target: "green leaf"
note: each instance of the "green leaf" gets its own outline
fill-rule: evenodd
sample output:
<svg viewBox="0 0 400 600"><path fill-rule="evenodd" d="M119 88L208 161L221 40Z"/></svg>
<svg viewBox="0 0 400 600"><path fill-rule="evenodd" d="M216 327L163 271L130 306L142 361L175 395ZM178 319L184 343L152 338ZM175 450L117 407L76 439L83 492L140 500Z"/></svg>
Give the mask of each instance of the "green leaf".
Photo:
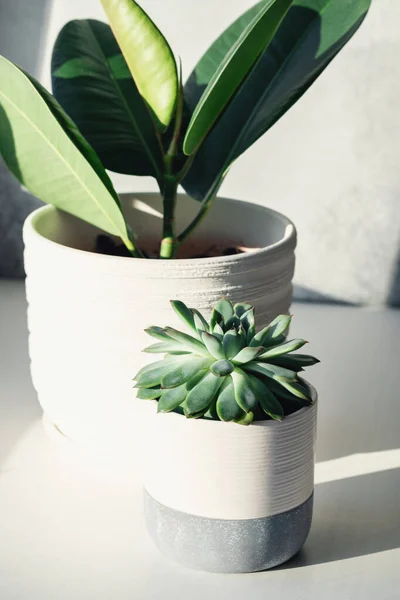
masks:
<svg viewBox="0 0 400 600"><path fill-rule="evenodd" d="M146 365L139 370L133 379L137 380L144 374L148 372L157 367L159 367L163 365L168 361L172 364L177 364L177 358L175 357L168 357L152 363Z"/></svg>
<svg viewBox="0 0 400 600"><path fill-rule="evenodd" d="M239 419L235 421L237 424L244 425L246 426L251 424L253 422L254 416L253 412L249 411L242 419Z"/></svg>
<svg viewBox="0 0 400 600"><path fill-rule="evenodd" d="M171 337L166 334L163 328L156 326L152 326L150 327L145 329L144 331L149 335L153 337L162 341L166 341L171 342Z"/></svg>
<svg viewBox="0 0 400 600"><path fill-rule="evenodd" d="M52 83L54 95L98 154L105 167L113 171L135 175L152 175L160 180L163 169L163 156L161 144L150 111L138 90L111 29L107 24L94 20L73 20L66 24L57 37L52 56Z"/></svg>
<svg viewBox="0 0 400 600"><path fill-rule="evenodd" d="M234 386L231 378L230 377L225 380L227 381L219 394L216 405L217 415L223 421L233 421L242 420L246 414L236 401Z"/></svg>
<svg viewBox="0 0 400 600"><path fill-rule="evenodd" d="M288 380L295 380L297 376L296 372L290 370L279 366L267 363L257 362L250 362L245 365L246 372L248 371L267 376L267 377L275 379L279 377L280 378L284 378Z"/></svg>
<svg viewBox="0 0 400 600"><path fill-rule="evenodd" d="M238 329L240 325L240 319L235 315L234 315L226 321L224 327L225 331L229 331L228 330L233 328Z"/></svg>
<svg viewBox="0 0 400 600"><path fill-rule="evenodd" d="M139 388L137 392L137 399L148 400L153 400L157 399L161 396L162 392L162 391L159 387L157 388Z"/></svg>
<svg viewBox="0 0 400 600"><path fill-rule="evenodd" d="M279 345L270 348L259 356L259 360L265 360L287 354L296 350L304 346L308 341L301 339L295 339Z"/></svg>
<svg viewBox="0 0 400 600"><path fill-rule="evenodd" d="M77 128L53 98L41 85L3 57L0 57L0 151L8 167L22 184L42 200L76 216L110 233L121 237L127 247L133 249L117 195L95 152L84 139Z"/></svg>
<svg viewBox="0 0 400 600"><path fill-rule="evenodd" d="M196 309L191 309L192 313L193 313L195 325L198 332L199 334L202 330L203 331L209 332L210 327L208 323L201 313Z"/></svg>
<svg viewBox="0 0 400 600"><path fill-rule="evenodd" d="M181 319L186 326L187 326L197 334L197 328L195 324L193 313L182 301L175 300L170 301L172 307L176 313Z"/></svg>
<svg viewBox="0 0 400 600"><path fill-rule="evenodd" d="M164 131L170 123L174 114L178 92L178 77L176 63L169 45L160 31L143 9L133 0L100 0L107 15L111 27L120 47L140 93L150 108L159 131Z"/></svg>
<svg viewBox="0 0 400 600"><path fill-rule="evenodd" d="M233 307L230 301L225 298L221 298L215 305L214 308L223 318L225 325L234 315Z"/></svg>
<svg viewBox="0 0 400 600"><path fill-rule="evenodd" d="M224 359L226 358L223 346L221 341L216 337L212 334L206 332L202 332L201 336L204 343L208 351L214 358L219 359Z"/></svg>
<svg viewBox="0 0 400 600"><path fill-rule="evenodd" d="M143 349L143 353L156 354L163 354L163 353L167 354L171 352L178 352L184 354L190 354L192 350L184 347L175 340L168 340L170 341L156 343L149 346Z"/></svg>
<svg viewBox="0 0 400 600"><path fill-rule="evenodd" d="M319 363L320 361L316 358L312 356L301 354L293 354L289 356L282 356L274 358L270 358L267 362L274 364L290 369L294 371L302 371L306 367L314 365Z"/></svg>
<svg viewBox="0 0 400 600"><path fill-rule="evenodd" d="M191 389L187 396L186 401L185 409L188 415L193 415L209 408L223 382L223 378L218 377L209 371L196 386Z"/></svg>
<svg viewBox="0 0 400 600"><path fill-rule="evenodd" d="M170 388L182 385L192 378L198 372L213 364L210 359L198 357L192 357L186 359L181 362L173 369L163 376L161 380L161 388Z"/></svg>
<svg viewBox="0 0 400 600"><path fill-rule="evenodd" d="M198 354L207 355L208 354L202 343L193 337L189 335L179 331L171 327L165 327L164 330L167 334L176 341L183 345L182 350L189 350Z"/></svg>
<svg viewBox="0 0 400 600"><path fill-rule="evenodd" d="M214 330L216 324L219 324L223 329L224 325L224 319L221 313L214 307L211 314L210 321L210 330Z"/></svg>
<svg viewBox="0 0 400 600"><path fill-rule="evenodd" d="M183 144L184 153L189 156L197 149L228 103L234 93L246 76L254 63L267 46L272 38L293 0L267 0L258 13L242 32L240 36L221 62L211 78L196 107L189 123Z"/></svg>
<svg viewBox="0 0 400 600"><path fill-rule="evenodd" d="M276 377L275 380L282 386L292 394L298 398L311 402L311 398L309 397L309 393L307 389L298 382L288 381L284 378Z"/></svg>
<svg viewBox="0 0 400 600"><path fill-rule="evenodd" d="M158 361L152 365L154 367L136 376L137 386L138 387L153 388L151 387L159 386L163 377L171 370L171 362L167 360L165 361Z"/></svg>
<svg viewBox="0 0 400 600"><path fill-rule="evenodd" d="M232 362L239 365L247 363L254 360L261 355L264 350L264 347L245 347L235 356L232 358Z"/></svg>
<svg viewBox="0 0 400 600"><path fill-rule="evenodd" d="M234 370L234 366L229 360L225 359L221 359L213 363L210 367L211 372L218 376L224 376L228 375Z"/></svg>
<svg viewBox="0 0 400 600"><path fill-rule="evenodd" d="M253 336L252 340L248 343L250 347L259 346L264 346L264 340L269 332L270 326L269 324Z"/></svg>
<svg viewBox="0 0 400 600"><path fill-rule="evenodd" d="M220 341L222 342L224 335L224 331L219 323L216 323L213 329L213 330L212 334Z"/></svg>
<svg viewBox="0 0 400 600"><path fill-rule="evenodd" d="M225 354L228 359L235 357L244 346L245 342L245 337L243 334L239 334L236 329L231 329L224 334L223 343Z"/></svg>
<svg viewBox="0 0 400 600"><path fill-rule="evenodd" d="M258 401L262 408L265 413L275 420L282 420L284 416L284 412L282 406L273 393L261 380L254 376L250 376L250 380L257 397Z"/></svg>
<svg viewBox="0 0 400 600"><path fill-rule="evenodd" d="M288 328L291 322L292 317L289 315L278 315L270 324L267 332L264 336L263 343L264 346L277 345L275 344L280 343L281 337Z"/></svg>
<svg viewBox="0 0 400 600"><path fill-rule="evenodd" d="M253 308L251 304L245 303L238 303L234 305L234 314L240 319L245 313Z"/></svg>
<svg viewBox="0 0 400 600"><path fill-rule="evenodd" d="M258 400L251 384L249 376L242 370L236 367L234 371L231 374L233 382L236 400L239 406L247 413L254 410L255 407L257 406Z"/></svg>
<svg viewBox="0 0 400 600"><path fill-rule="evenodd" d="M183 385L165 390L163 390L162 394L158 402L157 412L170 412L174 410L185 401L187 394L187 389L185 385Z"/></svg>
<svg viewBox="0 0 400 600"><path fill-rule="evenodd" d="M183 182L184 189L193 197L201 201L213 190L234 160L239 156L282 117L308 89L357 30L368 10L372 0L295 0L273 38L253 66L213 128L201 145L195 157L190 170ZM255 11L265 6L263 1L242 16L226 30L204 55L190 76L184 88L186 108L189 114L194 113L205 88L214 77L226 55L254 17Z"/></svg>

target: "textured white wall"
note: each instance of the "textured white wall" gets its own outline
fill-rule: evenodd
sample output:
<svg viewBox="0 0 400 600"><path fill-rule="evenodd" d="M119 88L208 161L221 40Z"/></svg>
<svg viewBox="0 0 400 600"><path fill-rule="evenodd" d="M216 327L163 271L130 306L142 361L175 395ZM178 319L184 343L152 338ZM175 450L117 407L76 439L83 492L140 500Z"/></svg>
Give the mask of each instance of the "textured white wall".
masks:
<svg viewBox="0 0 400 600"><path fill-rule="evenodd" d="M299 234L296 280L299 286L331 298L359 302L383 303L393 294L397 267L400 227L400 168L400 73L398 24L400 19L400 2L396 0L374 0L371 11L358 33L298 104L235 164L222 189L222 194L265 204L284 212L295 221ZM0 51L11 58L34 68L46 86L50 86L49 64L52 45L60 28L71 18L104 18L99 0L30 0L28 13L26 0L0 0L1 17L0 32ZM252 4L252 0L204 0L197 2L182 0L142 0L142 5L151 14L170 41L175 52L182 57L185 75L189 73L199 56L226 25ZM156 189L152 180L116 176L115 181L119 191ZM40 33L36 15L41 14L42 28ZM35 51L39 59L34 63ZM7 35L2 41L3 29Z"/></svg>

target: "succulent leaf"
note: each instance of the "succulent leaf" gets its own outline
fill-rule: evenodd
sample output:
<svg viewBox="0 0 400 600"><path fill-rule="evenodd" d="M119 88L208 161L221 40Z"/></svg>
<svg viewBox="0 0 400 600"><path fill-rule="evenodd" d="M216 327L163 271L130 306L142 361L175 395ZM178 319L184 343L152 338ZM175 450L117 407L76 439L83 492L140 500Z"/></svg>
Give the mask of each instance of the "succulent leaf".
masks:
<svg viewBox="0 0 400 600"><path fill-rule="evenodd" d="M223 319L225 324L234 316L234 312L233 307L230 301L225 298L220 299L215 305L214 310L215 310L221 315Z"/></svg>
<svg viewBox="0 0 400 600"><path fill-rule="evenodd" d="M286 354L294 351L304 346L308 341L301 339L295 339L288 342L274 346L270 348L265 352L260 355L260 359L267 359L272 358Z"/></svg>
<svg viewBox="0 0 400 600"><path fill-rule="evenodd" d="M256 394L259 399L259 403L266 414L275 420L281 420L284 416L284 412L282 406L273 393L261 380L254 376L250 376L251 383Z"/></svg>
<svg viewBox="0 0 400 600"><path fill-rule="evenodd" d="M175 362L176 359L172 357L168 356L168 358L165 358L161 360L148 364L147 364L140 369L137 373L133 379L137 381L142 375L156 368L156 367L163 366L167 363L171 363Z"/></svg>
<svg viewBox="0 0 400 600"><path fill-rule="evenodd" d="M197 385L191 389L186 398L185 407L187 413L193 415L209 408L210 405L214 399L224 379L214 375L212 372L208 372Z"/></svg>
<svg viewBox="0 0 400 600"><path fill-rule="evenodd" d="M307 401L311 401L307 389L297 382L287 381L286 379L277 377L275 380L282 386L288 390L291 394L297 397Z"/></svg>
<svg viewBox="0 0 400 600"><path fill-rule="evenodd" d="M185 361L180 361L177 366L164 375L161 380L161 388L172 388L184 384L200 371L211 365L212 361L210 359L203 357L192 357L194 358L189 358Z"/></svg>
<svg viewBox="0 0 400 600"><path fill-rule="evenodd" d="M176 313L181 319L185 325L186 325L193 331L197 334L197 329L195 325L193 313L182 301L178 300L173 300L169 302Z"/></svg>
<svg viewBox="0 0 400 600"><path fill-rule="evenodd" d="M226 358L223 345L219 339L213 335L206 332L202 332L202 339L206 348L211 356L217 359L222 359Z"/></svg>
<svg viewBox="0 0 400 600"><path fill-rule="evenodd" d="M228 359L234 358L239 352L243 346L243 340L244 342L243 336L239 335L237 329L231 329L224 334L223 343L225 354Z"/></svg>
<svg viewBox="0 0 400 600"><path fill-rule="evenodd" d="M162 341L171 341L172 337L171 339L166 333L163 328L155 326L153 326L146 329L145 330L146 333L151 336Z"/></svg>
<svg viewBox="0 0 400 600"><path fill-rule="evenodd" d="M221 342L223 339L224 335L224 331L219 323L216 323L213 330L213 335L219 339Z"/></svg>
<svg viewBox="0 0 400 600"><path fill-rule="evenodd" d="M262 354L265 350L265 348L261 346L262 347L246 347L239 351L237 355L232 359L233 363L237 365L244 364L254 360Z"/></svg>
<svg viewBox="0 0 400 600"><path fill-rule="evenodd" d="M166 327L165 332L176 341L186 347L181 349L183 350L188 349L201 354L207 354L203 344L200 341L189 335L181 332L175 329L170 327Z"/></svg>
<svg viewBox="0 0 400 600"><path fill-rule="evenodd" d="M233 382L231 378L227 378L227 382L224 385L217 399L216 408L218 416L222 421L239 421L244 418L246 414L244 410L237 404Z"/></svg>
<svg viewBox="0 0 400 600"><path fill-rule="evenodd" d="M210 327L208 323L201 313L196 309L191 309L193 315L196 328L199 334L202 330L203 331L209 332L210 328Z"/></svg>
<svg viewBox="0 0 400 600"><path fill-rule="evenodd" d="M280 337L288 328L290 324L292 316L288 315L280 315L274 319L269 326L269 329L265 336L263 341L263 345L266 346L275 345L276 343L280 343Z"/></svg>
<svg viewBox="0 0 400 600"><path fill-rule="evenodd" d="M234 308L234 314L240 319L243 314L246 313L249 309L253 308L250 304L246 303L236 303L233 308Z"/></svg>
<svg viewBox="0 0 400 600"><path fill-rule="evenodd" d="M242 419L235 421L237 424L244 425L250 425L254 418L254 414L251 411L246 414L245 412L245 416Z"/></svg>
<svg viewBox="0 0 400 600"><path fill-rule="evenodd" d="M170 412L174 410L184 402L187 394L187 390L185 384L179 386L165 390L163 390L160 398L158 402L158 412Z"/></svg>
<svg viewBox="0 0 400 600"><path fill-rule="evenodd" d="M223 328L224 326L224 320L222 315L219 311L214 308L211 314L210 323L210 327L211 331L215 329L214 328L217 323Z"/></svg>
<svg viewBox="0 0 400 600"><path fill-rule="evenodd" d="M182 353L189 353L190 349L185 350L182 346L175 341L171 340L168 342L159 342L151 345L142 350L143 352L151 354L157 354L177 352Z"/></svg>
<svg viewBox="0 0 400 600"><path fill-rule="evenodd" d="M249 346L251 347L256 346L264 346L264 341L269 331L270 327L271 326L267 326L254 335L253 339L249 342Z"/></svg>
<svg viewBox="0 0 400 600"><path fill-rule="evenodd" d="M218 376L222 376L229 375L234 369L234 365L229 360L225 359L221 359L213 363L210 367L211 372Z"/></svg>
<svg viewBox="0 0 400 600"><path fill-rule="evenodd" d="M153 369L146 371L139 376L141 377L136 377L137 385L138 387L151 388L157 386L161 384L161 380L163 376L167 374L171 368L171 361L159 361L153 365Z"/></svg>
<svg viewBox="0 0 400 600"><path fill-rule="evenodd" d="M247 413L253 410L257 406L258 400L256 395L251 384L249 377L244 371L236 367L231 375L233 382L236 400L239 406Z"/></svg>
<svg viewBox="0 0 400 600"><path fill-rule="evenodd" d="M160 398L162 391L160 387L156 388L139 388L137 393L137 397L138 399L147 400L154 400Z"/></svg>
<svg viewBox="0 0 400 600"><path fill-rule="evenodd" d="M246 370L257 374L264 375L269 378L276 379L277 377L284 378L289 381L295 380L297 376L296 372L284 368L277 365L273 365L269 363L255 362L246 363Z"/></svg>

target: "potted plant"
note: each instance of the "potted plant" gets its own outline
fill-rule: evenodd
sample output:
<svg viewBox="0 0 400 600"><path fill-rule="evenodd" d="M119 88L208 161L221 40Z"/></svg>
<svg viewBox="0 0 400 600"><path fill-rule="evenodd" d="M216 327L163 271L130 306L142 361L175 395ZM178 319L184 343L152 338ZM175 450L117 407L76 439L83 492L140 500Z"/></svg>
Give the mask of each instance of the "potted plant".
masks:
<svg viewBox="0 0 400 600"><path fill-rule="evenodd" d="M0 151L9 168L24 186L49 205L30 215L24 229L32 377L47 418L71 439L130 455L133 425L138 422L130 398L129 377L133 363L141 364L142 329L156 311L160 318L168 314L168 298L177 297L209 314L211 304L224 294L235 300L244 296L257 308L261 326L280 313L289 312L296 232L288 218L260 205L217 198L218 190L233 161L266 132L305 92L355 32L369 8L370 0L262 0L227 28L202 57L185 83L166 39L144 11L134 0L101 0L111 26L92 20L71 21L63 28L55 44L52 65L54 97L31 76L0 56ZM118 196L105 169L129 174L154 176L161 193ZM189 195L176 194L180 184Z"/></svg>
<svg viewBox="0 0 400 600"><path fill-rule="evenodd" d="M220 572L249 572L270 568L288 560L302 547L309 532L312 514L314 457L317 395L313 387L297 375L306 367L319 362L314 356L292 353L306 344L304 339L285 340L291 316L280 315L269 325L256 333L253 307L246 303L233 304L224 298L216 304L208 323L198 310L189 309L182 301L172 301L172 307L190 330L190 335L169 327L150 327L146 332L158 340L144 351L165 354L162 359L141 369L136 376L139 399L150 400L151 425L148 429L144 477L146 521L150 534L159 548L187 566Z"/></svg>

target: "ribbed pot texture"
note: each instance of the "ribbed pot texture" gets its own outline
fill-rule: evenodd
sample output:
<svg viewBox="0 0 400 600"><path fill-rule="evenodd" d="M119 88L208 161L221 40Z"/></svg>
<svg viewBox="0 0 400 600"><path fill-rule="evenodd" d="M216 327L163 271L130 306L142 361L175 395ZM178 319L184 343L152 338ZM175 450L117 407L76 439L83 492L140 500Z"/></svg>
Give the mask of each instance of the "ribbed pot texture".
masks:
<svg viewBox="0 0 400 600"><path fill-rule="evenodd" d="M169 305L169 299L179 299L207 314L214 303L222 296L254 303L260 328L279 313L287 312L291 302L296 234L293 224L284 216L258 205L219 198L189 243L204 247L216 244L239 245L255 249L238 255L176 260L137 259L102 255L93 252L97 229L50 206L38 209L29 216L24 227L26 286L28 305L28 321L32 379L47 418L68 438L97 452L125 457L135 457L138 441L143 430L140 419L141 403L135 400L132 377L141 366L154 358L140 352L149 343L144 328L154 324L181 326ZM121 198L127 218L138 235L138 243L160 239L162 226L162 202L157 194L123 194ZM198 203L183 195L178 198L178 231L183 229L198 211Z"/></svg>
<svg viewBox="0 0 400 600"><path fill-rule="evenodd" d="M204 419L188 419L176 413L156 414L156 402L149 417L149 434L145 447L145 466L143 474L147 527L157 546L166 554L188 566L212 571L235 572L255 571L275 566L291 558L305 542L311 524L315 450L317 397L313 389L314 403L285 418L282 422L260 421L247 426Z"/></svg>

